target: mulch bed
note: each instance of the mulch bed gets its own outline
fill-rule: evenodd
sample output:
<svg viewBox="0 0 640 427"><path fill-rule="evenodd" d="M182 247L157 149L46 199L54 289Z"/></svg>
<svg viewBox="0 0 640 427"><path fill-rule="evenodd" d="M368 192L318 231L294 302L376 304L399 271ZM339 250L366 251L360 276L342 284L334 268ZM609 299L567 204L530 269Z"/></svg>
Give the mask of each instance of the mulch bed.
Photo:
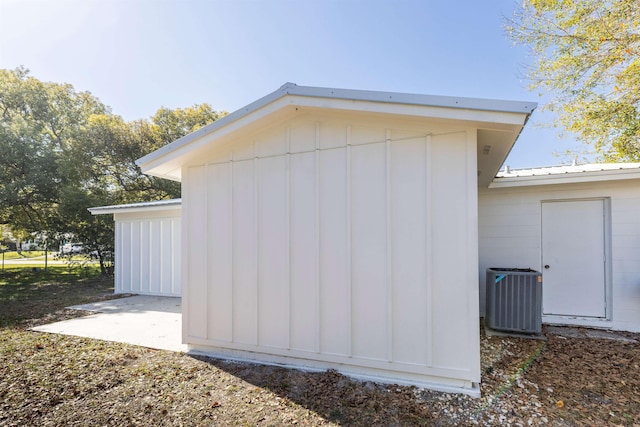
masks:
<svg viewBox="0 0 640 427"><path fill-rule="evenodd" d="M36 317L17 320L7 319L5 307L16 302L0 300L0 426L115 425L274 425L352 425L356 426L455 425L640 425L640 344L593 338L570 338L547 332L547 341L482 335L482 397L478 399L463 395L442 393L410 387L352 380L334 371L311 373L277 367L223 361L82 338L32 332L29 327L77 315L49 301L46 309L29 307ZM109 297L103 287L85 283L99 299ZM625 333L626 337L640 341L640 334Z"/></svg>

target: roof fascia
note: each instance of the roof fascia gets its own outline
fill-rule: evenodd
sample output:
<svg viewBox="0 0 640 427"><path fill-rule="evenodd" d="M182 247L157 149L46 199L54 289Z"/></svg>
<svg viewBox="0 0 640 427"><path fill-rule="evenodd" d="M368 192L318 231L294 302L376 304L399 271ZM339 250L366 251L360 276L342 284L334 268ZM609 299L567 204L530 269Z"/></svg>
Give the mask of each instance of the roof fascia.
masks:
<svg viewBox="0 0 640 427"><path fill-rule="evenodd" d="M279 89L218 120L135 161L143 172L147 172L168 160L179 156L183 151L185 147L204 136L235 123L234 127L228 127L230 132L247 123L247 118L257 111L288 95L294 96L302 105L319 104L326 106L327 100L342 101L343 108L352 103L350 110L355 109L355 104L361 109L367 104L371 111L388 112L388 107L382 107L382 104L395 104L397 109L411 110L403 114L415 115L417 110L423 110L427 107L434 107L430 111L443 117L452 118L452 112L459 110L466 111L468 116L470 110L521 115L525 114L524 120L514 119L521 124L526 123L529 116L537 106L537 103L440 96L342 89L298 86L292 83L287 83ZM314 102L301 102L306 98L311 99L316 98ZM274 110L283 106L279 102ZM492 121L487 118L480 121ZM290 104L295 104L292 98ZM167 176L170 180L176 178ZM417 116L425 116L424 113Z"/></svg>
<svg viewBox="0 0 640 427"><path fill-rule="evenodd" d="M523 126L529 113L508 111L484 110L460 107L455 108L420 104L413 104L390 102L383 103L374 101L364 100L338 99L310 97L295 95L290 95L290 104L300 107L308 107L374 113L379 113L436 119L458 120L472 122L497 123Z"/></svg>
<svg viewBox="0 0 640 427"><path fill-rule="evenodd" d="M553 175L545 175L495 178L489 186L489 188L503 188L548 185L579 183L609 181L635 179L640 179L640 170L636 169L623 169L621 170L612 170L585 172L577 172Z"/></svg>
<svg viewBox="0 0 640 427"><path fill-rule="evenodd" d="M220 123L223 119L214 122L210 125L220 124L214 128L203 131L207 126L163 147L136 161L143 173L162 165L185 154L189 151L200 147L209 143L211 140L208 136L215 132L216 138L221 138L238 130L246 126L251 123L276 112L291 104L287 98L276 98L267 104L235 119L224 123ZM159 175L171 179L176 179L169 176Z"/></svg>
<svg viewBox="0 0 640 427"><path fill-rule="evenodd" d="M177 202L162 204L154 204L152 205L144 203L137 204L105 206L99 207L88 208L88 211L93 215L98 215L122 213L144 212L157 211L166 211L181 210L181 201L175 201Z"/></svg>
<svg viewBox="0 0 640 427"><path fill-rule="evenodd" d="M529 102L461 97L426 95L406 93L371 91L301 86L288 83L280 89L285 90L287 94L299 96L374 102L426 106L461 109L531 114L538 105L534 102Z"/></svg>
<svg viewBox="0 0 640 427"><path fill-rule="evenodd" d="M279 89L231 113L224 117L158 149L151 153L137 160L135 164L143 168L143 172L153 166L147 166L148 163L157 163L156 160L173 151L180 149L191 142L232 123L244 117L286 95L283 91L286 85Z"/></svg>

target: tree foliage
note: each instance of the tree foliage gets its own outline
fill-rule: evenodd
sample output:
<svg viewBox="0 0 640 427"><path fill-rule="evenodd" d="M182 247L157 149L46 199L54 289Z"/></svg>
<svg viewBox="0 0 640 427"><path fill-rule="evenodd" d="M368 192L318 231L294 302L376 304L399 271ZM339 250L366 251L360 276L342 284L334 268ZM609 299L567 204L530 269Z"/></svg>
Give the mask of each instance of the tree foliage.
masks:
<svg viewBox="0 0 640 427"><path fill-rule="evenodd" d="M0 159L0 222L11 224L14 229L26 231L53 232L61 227L61 220L55 208L60 197L60 189L69 184L67 174L61 169L59 163L67 149L70 141L76 138L90 115L107 113L107 108L86 92L76 93L71 86L42 82L28 75L28 70L21 68L12 71L0 70Z"/></svg>
<svg viewBox="0 0 640 427"><path fill-rule="evenodd" d="M113 250L113 224L110 218L94 217L87 211L87 207L165 199L181 196L179 183L142 174L135 160L221 117L226 113L214 111L211 106L205 104L174 110L161 107L151 119L126 122L88 92L77 92L71 85L43 82L29 75L28 69L19 68L15 70L0 70L0 176L0 224L8 224L15 233L39 233L50 237L71 235L89 251L106 254Z"/></svg>
<svg viewBox="0 0 640 427"><path fill-rule="evenodd" d="M555 101L546 107L558 114L559 124L574 134L582 141L593 145L606 160L619 160L640 161L640 0L526 0L507 24L507 30L513 40L531 48L535 61L528 74L533 88L551 91Z"/></svg>

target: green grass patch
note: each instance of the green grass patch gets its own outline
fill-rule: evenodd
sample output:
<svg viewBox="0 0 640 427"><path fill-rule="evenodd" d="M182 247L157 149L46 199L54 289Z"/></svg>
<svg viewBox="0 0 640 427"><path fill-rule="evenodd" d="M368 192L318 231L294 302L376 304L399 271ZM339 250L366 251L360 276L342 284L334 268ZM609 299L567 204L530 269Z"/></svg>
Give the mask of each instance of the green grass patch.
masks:
<svg viewBox="0 0 640 427"><path fill-rule="evenodd" d="M45 317L49 319L52 315L68 306L90 302L110 296L113 291L113 278L101 278L99 268L93 267L71 268L65 265L54 265L45 270L37 267L31 268L13 266L0 275L0 327L17 326L25 322L31 323L35 320Z"/></svg>
<svg viewBox="0 0 640 427"><path fill-rule="evenodd" d="M55 259L51 257L45 265L45 260L44 258L25 260L24 262L16 263L6 262L4 265L4 271L15 271L24 269L31 270L35 268L44 269L46 264L48 268L65 268L69 269L90 268L99 268L99 262L94 260L90 260L86 258L60 259ZM0 274L2 271L2 264L0 259Z"/></svg>
<svg viewBox="0 0 640 427"><path fill-rule="evenodd" d="M0 273L0 286L14 284L19 281L22 284L36 284L45 281L52 281L71 282L80 279L95 278L100 276L100 270L98 265L79 265L57 264L49 265L46 270L38 263L25 264L5 266L5 271Z"/></svg>
<svg viewBox="0 0 640 427"><path fill-rule="evenodd" d="M15 251L9 251L4 253L4 260L18 260L22 259L39 257L44 256L44 251L22 251L19 253ZM2 259L2 255L0 253L0 260Z"/></svg>

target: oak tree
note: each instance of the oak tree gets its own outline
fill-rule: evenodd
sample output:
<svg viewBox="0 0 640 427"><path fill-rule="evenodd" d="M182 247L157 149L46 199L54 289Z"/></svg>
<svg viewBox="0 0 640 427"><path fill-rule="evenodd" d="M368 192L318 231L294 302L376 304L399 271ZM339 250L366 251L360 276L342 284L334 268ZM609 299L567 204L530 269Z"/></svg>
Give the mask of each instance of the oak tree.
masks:
<svg viewBox="0 0 640 427"><path fill-rule="evenodd" d="M511 38L516 42L530 47L535 61L528 70L528 76L534 89L549 91L554 100L545 107L557 113L559 124L585 143L593 145L605 160L640 161L640 0L525 0L512 19L508 20L506 28Z"/></svg>

